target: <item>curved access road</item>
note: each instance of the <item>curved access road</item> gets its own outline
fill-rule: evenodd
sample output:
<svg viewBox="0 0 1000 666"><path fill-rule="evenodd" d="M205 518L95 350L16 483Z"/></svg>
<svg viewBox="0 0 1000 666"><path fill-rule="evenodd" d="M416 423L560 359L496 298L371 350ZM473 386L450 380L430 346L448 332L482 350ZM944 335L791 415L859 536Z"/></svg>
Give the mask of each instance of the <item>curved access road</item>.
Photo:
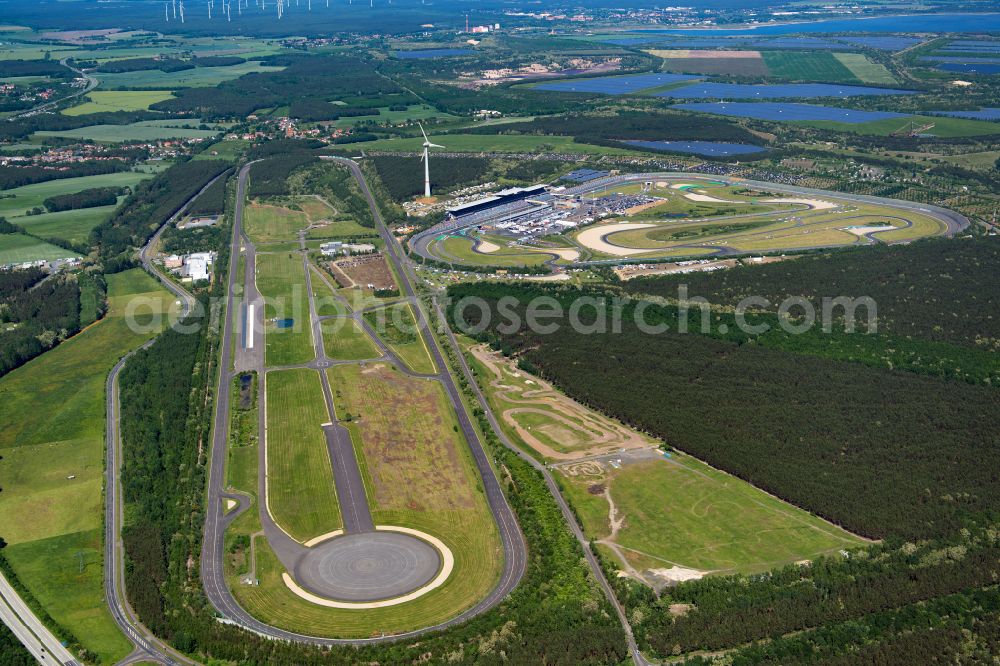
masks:
<svg viewBox="0 0 1000 666"><path fill-rule="evenodd" d="M53 108L62 102L79 97L93 90L100 83L97 79L81 70L76 68L69 64L67 58L62 58L59 63L71 70L87 82L83 88L68 95L11 115L7 120L13 120L17 118L33 115Z"/></svg>
<svg viewBox="0 0 1000 666"><path fill-rule="evenodd" d="M133 663L139 661L153 661L165 664L196 664L153 635L140 621L127 600L124 579L124 551L121 539L123 520L123 504L120 479L121 457L119 374L133 354L138 350L148 348L155 343L155 338L120 359L109 374L106 385L106 428L104 578L105 599L114 620L122 632L135 646L135 651L120 663ZM190 313L195 304L195 298L164 274L152 261L152 251L165 229L178 220L196 199L218 179L226 176L228 171L214 178L184 203L154 234L139 253L144 268L161 282L181 303L181 318Z"/></svg>

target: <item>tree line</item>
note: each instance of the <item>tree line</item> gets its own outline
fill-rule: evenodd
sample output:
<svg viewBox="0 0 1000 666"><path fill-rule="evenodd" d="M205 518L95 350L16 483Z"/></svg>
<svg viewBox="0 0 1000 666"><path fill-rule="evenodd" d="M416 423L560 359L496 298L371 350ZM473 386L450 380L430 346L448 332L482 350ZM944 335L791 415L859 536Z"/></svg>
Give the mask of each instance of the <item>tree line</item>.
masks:
<svg viewBox="0 0 1000 666"><path fill-rule="evenodd" d="M44 279L45 273L39 269L0 271L0 377L62 342L79 331L81 327L81 290L75 275L61 274Z"/></svg>
<svg viewBox="0 0 1000 666"><path fill-rule="evenodd" d="M328 102L343 98L351 100L348 105L355 105L352 98L363 97L377 100L386 95L402 92L400 88L388 79L379 75L373 62L357 56L284 54L264 58L263 65L285 67L282 71L251 73L211 88L189 88L178 91L175 98L156 103L150 108L161 111L194 113L207 118L245 117L257 110L313 100Z"/></svg>
<svg viewBox="0 0 1000 666"><path fill-rule="evenodd" d="M770 300L772 313L788 297L805 297L819 313L823 297L871 297L877 305L879 330L901 336L991 350L1000 349L1000 322L994 313L1000 311L1000 288L995 267L1000 264L1000 237L977 237L963 240L934 239L903 245L884 246L803 256L794 260L761 265L744 265L724 271L638 278L625 282L624 291L637 296L646 294L676 299L679 285L684 284L690 297L702 297L714 304L731 308L748 296L760 296ZM863 317L868 314L863 307L857 314Z"/></svg>
<svg viewBox="0 0 1000 666"><path fill-rule="evenodd" d="M135 264L131 254L133 248L140 246L188 200L214 178L230 167L227 162L219 160L192 160L176 163L150 180L137 185L132 195L110 218L93 229L90 236L91 245L96 247L107 273L119 272Z"/></svg>
<svg viewBox="0 0 1000 666"><path fill-rule="evenodd" d="M42 203L48 211L54 212L117 204L117 197L127 192L129 188L119 187L100 187L86 189L79 192L51 196L45 199Z"/></svg>

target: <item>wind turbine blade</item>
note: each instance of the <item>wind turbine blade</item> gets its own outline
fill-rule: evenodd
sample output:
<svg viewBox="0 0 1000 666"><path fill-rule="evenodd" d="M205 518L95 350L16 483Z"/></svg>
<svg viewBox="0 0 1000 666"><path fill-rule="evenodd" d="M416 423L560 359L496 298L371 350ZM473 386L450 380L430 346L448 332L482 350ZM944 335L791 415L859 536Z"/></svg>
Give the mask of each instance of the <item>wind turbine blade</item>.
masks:
<svg viewBox="0 0 1000 666"><path fill-rule="evenodd" d="M423 134L424 140L429 142L429 140L423 127L422 128L422 124L418 123L418 126Z"/></svg>
<svg viewBox="0 0 1000 666"><path fill-rule="evenodd" d="M442 145L437 144L429 143L429 147L440 148L444 148L444 146Z"/></svg>

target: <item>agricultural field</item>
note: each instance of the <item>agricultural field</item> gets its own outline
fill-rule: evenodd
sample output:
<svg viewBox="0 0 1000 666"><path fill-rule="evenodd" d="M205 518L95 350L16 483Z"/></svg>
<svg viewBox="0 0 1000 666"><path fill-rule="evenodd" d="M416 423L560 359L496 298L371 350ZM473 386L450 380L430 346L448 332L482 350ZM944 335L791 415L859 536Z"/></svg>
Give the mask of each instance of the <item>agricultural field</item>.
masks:
<svg viewBox="0 0 1000 666"><path fill-rule="evenodd" d="M267 366L279 366L306 363L314 358L314 352L305 285L305 278L301 255L296 252L273 253L257 253L256 280L257 286L265 301L265 357Z"/></svg>
<svg viewBox="0 0 1000 666"><path fill-rule="evenodd" d="M792 52L788 51L768 51L763 54L765 62L771 75L777 78L799 81L820 81L837 83L842 82L846 83L857 81L858 77L831 52L823 51Z"/></svg>
<svg viewBox="0 0 1000 666"><path fill-rule="evenodd" d="M363 317L367 323L410 370L423 374L433 374L436 369L422 336L418 330L411 306L407 303L400 303L364 313Z"/></svg>
<svg viewBox="0 0 1000 666"><path fill-rule="evenodd" d="M141 121L125 125L94 125L68 130L55 130L34 132L33 137L51 137L86 140L104 143L116 143L126 141L148 141L162 139L202 139L214 137L220 134L219 130L205 130L186 126L187 122L183 120L175 120L166 125L159 121Z"/></svg>
<svg viewBox="0 0 1000 666"><path fill-rule="evenodd" d="M153 321L147 332L137 333L130 329L123 314L131 301L141 299L146 305L137 312L164 313L174 300L149 275L137 269L107 276L110 310L106 317L69 340L0 379L0 475L4 480L0 503L0 534L9 545L2 550L24 583L49 613L105 662L114 662L126 656L133 648L118 631L104 603L102 554L105 387L107 374L122 355L135 348L162 328Z"/></svg>
<svg viewBox="0 0 1000 666"><path fill-rule="evenodd" d="M362 122L374 122L380 124L388 123L392 124L431 119L442 121L458 120L459 118L453 115L439 111L428 105L410 105L404 110L392 110L388 107L379 107L377 116L360 116L340 118L333 122L331 126L340 128L353 126Z"/></svg>
<svg viewBox="0 0 1000 666"><path fill-rule="evenodd" d="M870 84L895 85L899 82L894 77L882 64L873 62L864 55L853 53L834 53L835 58L846 67L854 76L859 81Z"/></svg>
<svg viewBox="0 0 1000 666"><path fill-rule="evenodd" d="M18 218L35 207L44 208L44 199L58 195L76 193L86 189L105 187L132 187L141 181L150 178L152 174L136 171L106 174L51 180L10 189L3 192L5 198L0 198L0 215L18 224L23 222Z"/></svg>
<svg viewBox="0 0 1000 666"><path fill-rule="evenodd" d="M12 264L43 260L47 261L70 258L78 256L76 252L68 250L20 233L0 235L0 265Z"/></svg>
<svg viewBox="0 0 1000 666"><path fill-rule="evenodd" d="M342 523L325 436L321 426L330 421L318 373L307 368L267 372L265 380L266 405L267 495L268 507L276 523L293 538L302 542L341 528Z"/></svg>
<svg viewBox="0 0 1000 666"><path fill-rule="evenodd" d="M64 115L81 115L104 112L127 111L148 110L150 105L173 97L173 93L169 90L123 91L96 90L86 94L87 101L77 106L72 107L63 111Z"/></svg>
<svg viewBox="0 0 1000 666"><path fill-rule="evenodd" d="M100 80L100 89L110 91L118 88L165 90L190 87L211 87L247 74L281 71L285 67L266 66L256 61L249 61L241 64L216 67L201 67L171 72L165 72L157 69L115 73L98 73L94 75Z"/></svg>
<svg viewBox="0 0 1000 666"><path fill-rule="evenodd" d="M85 243L89 237L90 231L112 215L117 206L110 205L40 214L15 218L9 220L24 228L33 235L45 238L59 238L78 243Z"/></svg>
<svg viewBox="0 0 1000 666"><path fill-rule="evenodd" d="M618 567L629 576L658 589L669 582L715 573L756 572L863 544L862 540L748 484L682 454L670 451L660 442L576 402L488 347L465 342L480 381L507 434L533 455L556 468L560 486L581 519L586 534L611 554Z"/></svg>
<svg viewBox="0 0 1000 666"><path fill-rule="evenodd" d="M664 59L662 70L667 71L694 74L742 76L767 76L769 72L768 67L759 51L717 51L680 49L668 50L648 50L650 54Z"/></svg>

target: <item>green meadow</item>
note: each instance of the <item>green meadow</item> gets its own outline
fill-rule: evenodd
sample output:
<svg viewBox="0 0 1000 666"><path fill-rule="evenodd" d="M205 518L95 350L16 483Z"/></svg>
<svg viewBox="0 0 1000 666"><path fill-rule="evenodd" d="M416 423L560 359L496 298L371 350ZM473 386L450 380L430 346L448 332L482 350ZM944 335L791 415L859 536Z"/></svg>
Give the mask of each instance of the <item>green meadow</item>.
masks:
<svg viewBox="0 0 1000 666"><path fill-rule="evenodd" d="M117 629L104 603L102 558L105 386L107 375L119 358L153 336L162 327L147 318L147 332L133 332L124 316L130 301L143 298L145 312L164 312L173 301L154 279L139 269L107 276L110 309L107 317L60 345L0 379L0 476L3 480L3 491L0 495L0 535L9 544L3 552L24 584L58 622L74 634L82 644L109 663L125 657L133 648Z"/></svg>

